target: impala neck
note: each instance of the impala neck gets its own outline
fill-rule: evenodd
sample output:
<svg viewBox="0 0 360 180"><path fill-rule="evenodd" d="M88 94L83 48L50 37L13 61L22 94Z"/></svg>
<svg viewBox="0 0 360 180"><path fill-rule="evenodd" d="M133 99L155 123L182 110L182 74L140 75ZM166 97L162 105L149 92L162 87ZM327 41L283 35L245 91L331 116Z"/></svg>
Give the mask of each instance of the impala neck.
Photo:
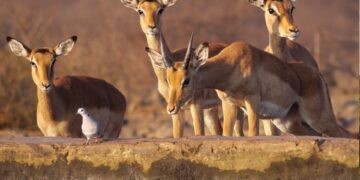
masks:
<svg viewBox="0 0 360 180"><path fill-rule="evenodd" d="M146 36L148 47L158 52L161 52L160 37L160 33L156 35L147 35L146 33ZM166 78L165 69L163 69L154 64L155 63L151 61L153 68L158 79L159 80L162 82L166 83ZM164 45L163 43L165 50L170 55L171 55L171 51L170 51L163 34L164 41Z"/></svg>
<svg viewBox="0 0 360 180"><path fill-rule="evenodd" d="M208 89L217 89L222 91L226 91L229 84L228 80L231 75L232 69L233 71L233 66L229 66L223 58L214 57L210 59L209 59L207 63L200 67L196 75L196 77L195 88L199 90Z"/></svg>
<svg viewBox="0 0 360 180"><path fill-rule="evenodd" d="M54 120L55 118L55 112L53 112L53 109L56 109L55 105L57 100L55 89L54 88L48 92L44 92L39 89L37 89L38 103L38 113L41 113L43 117L43 121L47 121L50 122ZM61 110L59 109L58 109L59 111Z"/></svg>
<svg viewBox="0 0 360 180"><path fill-rule="evenodd" d="M270 53L271 53L280 59L285 61L287 62L292 60L292 59L289 48L288 49L287 43L287 39L279 36L275 34L269 34L269 43Z"/></svg>
<svg viewBox="0 0 360 180"><path fill-rule="evenodd" d="M146 33L146 36L148 47L158 52L161 52L160 45L160 36L159 34L155 35L147 35Z"/></svg>

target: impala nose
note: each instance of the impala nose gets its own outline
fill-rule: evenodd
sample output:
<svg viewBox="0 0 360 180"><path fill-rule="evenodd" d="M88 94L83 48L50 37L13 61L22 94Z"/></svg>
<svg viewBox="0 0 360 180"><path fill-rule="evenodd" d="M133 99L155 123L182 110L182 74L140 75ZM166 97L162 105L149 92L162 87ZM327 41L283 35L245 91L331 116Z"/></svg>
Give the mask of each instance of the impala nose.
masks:
<svg viewBox="0 0 360 180"><path fill-rule="evenodd" d="M288 29L290 30L289 31L293 33L297 33L296 34L300 32L298 28L296 27L292 27Z"/></svg>
<svg viewBox="0 0 360 180"><path fill-rule="evenodd" d="M176 108L174 105L171 105L167 107L168 114L173 114L175 112Z"/></svg>
<svg viewBox="0 0 360 180"><path fill-rule="evenodd" d="M50 89L51 85L50 83L42 83L42 85L46 90Z"/></svg>
<svg viewBox="0 0 360 180"><path fill-rule="evenodd" d="M149 25L148 28L150 28L146 31L148 31L148 34L153 35L160 33L159 32L159 30L156 25Z"/></svg>
<svg viewBox="0 0 360 180"><path fill-rule="evenodd" d="M148 27L151 29L155 29L156 27L156 25L149 25Z"/></svg>

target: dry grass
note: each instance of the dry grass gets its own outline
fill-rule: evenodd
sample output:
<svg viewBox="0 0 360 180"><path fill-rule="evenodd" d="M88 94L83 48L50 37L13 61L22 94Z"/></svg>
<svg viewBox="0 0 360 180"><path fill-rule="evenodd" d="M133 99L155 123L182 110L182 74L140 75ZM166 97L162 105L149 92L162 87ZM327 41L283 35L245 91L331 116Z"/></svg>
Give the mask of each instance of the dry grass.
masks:
<svg viewBox="0 0 360 180"><path fill-rule="evenodd" d="M52 0L1 0L0 5L0 37L4 40L0 40L0 129L37 130L35 118L36 103L35 88L31 80L29 63L25 60L14 56L10 53L5 41L5 36L10 35L28 44L32 47L51 46L72 35L79 35L79 41L74 50L69 56L61 58L56 68L56 75L87 75L104 79L112 83L126 95L129 103L127 118L129 123L123 130L122 137L166 137L171 136L171 123L169 116L165 113L164 104L156 90L156 78L152 71L149 59L143 49L146 45L145 37L140 29L137 14L131 10L122 6L119 0L100 1L96 0L64 0L60 1ZM315 1L298 1L295 17L298 25L302 31L302 36L297 40L312 51L315 31L320 34L321 53L318 61L329 85L336 114L339 120L353 118L358 119L358 75L359 43L358 39L359 5L357 0L349 0L345 3L337 0L319 0ZM164 19L164 33L171 48L184 47L191 31L196 31L196 43L207 41L224 42L228 43L238 40L246 41L258 47L265 47L268 40L262 12L256 8L249 5L245 1L229 0L180 0L175 6L167 9ZM358 131L358 120L355 124L351 126L352 131ZM186 128L186 135L193 134L191 128ZM188 121L188 127L192 122Z"/></svg>

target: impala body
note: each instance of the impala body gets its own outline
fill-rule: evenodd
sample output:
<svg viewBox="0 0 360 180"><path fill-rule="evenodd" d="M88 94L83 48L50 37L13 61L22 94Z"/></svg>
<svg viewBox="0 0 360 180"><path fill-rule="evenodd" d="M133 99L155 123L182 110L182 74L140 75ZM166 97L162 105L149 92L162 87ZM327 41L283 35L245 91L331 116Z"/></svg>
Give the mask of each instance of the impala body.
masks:
<svg viewBox="0 0 360 180"><path fill-rule="evenodd" d="M76 114L78 108L85 107L93 114L95 118L99 120L100 128L104 130L104 138L110 137L115 138L119 136L126 108L126 101L123 95L114 87L103 80L82 76L66 76L54 78L54 70L56 61L59 56L66 55L72 50L77 38L74 36L59 44L53 48L42 48L32 49L20 42L10 37L7 38L11 51L18 56L24 57L30 62L31 66L32 78L37 88L37 97L38 101L37 108L37 124L44 136L82 137L81 125L82 121L80 116Z"/></svg>
<svg viewBox="0 0 360 180"><path fill-rule="evenodd" d="M125 6L137 11L140 17L140 26L146 37L148 46L147 51L152 63L153 68L158 80L158 92L164 97L167 102L169 102L168 98L171 90L166 79L166 67L163 63L162 56L160 53L161 49L160 44L162 43L164 50L168 54L170 59L174 62L184 56L186 51L186 48L171 52L162 34L162 23L161 18L166 8L175 4L177 0L120 0ZM222 131L218 115L218 108L221 103L214 90L205 90L197 92L197 95L187 102L183 109L190 109L193 122L195 135L204 135L204 120L207 127L212 135L219 135ZM167 109L168 113L171 115L173 123L173 137L177 138L183 136L184 121L182 112L175 114L172 113L173 109ZM210 57L221 51L226 45L218 43L220 44L210 44Z"/></svg>
<svg viewBox="0 0 360 180"><path fill-rule="evenodd" d="M302 119L319 133L327 136L342 137L351 137L351 134L337 124L332 110L327 90L318 71L303 63L285 63L274 56L245 43L239 42L235 42L224 49L218 55L208 58L208 44L204 43L197 48L192 56L186 56L183 62L178 62L167 68L167 77L171 89L176 89L170 93L168 108L175 106L178 110L188 98L198 90L209 89L218 89L224 92L228 97L229 103L235 106L245 108L248 114L249 128L249 135L252 136L258 135L258 122L259 118L270 119L279 118L283 121L279 129L283 131L298 135L305 135L309 133L300 124ZM188 82L188 85L184 86L184 82Z"/></svg>
<svg viewBox="0 0 360 180"><path fill-rule="evenodd" d="M274 55L285 62L302 62L318 70L318 66L315 60L307 49L294 41L300 34L300 29L296 26L293 15L295 8L293 3L297 0L249 0L250 3L258 7L264 11L264 16L268 32L269 32L269 45L264 50ZM270 124L266 124L266 129L268 130L272 129L272 134L274 134L274 129L270 128ZM282 121L279 120L273 120L274 123L278 123ZM323 79L325 85L327 84Z"/></svg>

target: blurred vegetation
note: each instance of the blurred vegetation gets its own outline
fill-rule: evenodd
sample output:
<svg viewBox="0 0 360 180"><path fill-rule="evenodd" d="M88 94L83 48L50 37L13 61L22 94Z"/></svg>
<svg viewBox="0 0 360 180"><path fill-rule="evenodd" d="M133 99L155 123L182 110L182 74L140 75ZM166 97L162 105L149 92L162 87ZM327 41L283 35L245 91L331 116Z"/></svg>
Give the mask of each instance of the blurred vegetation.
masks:
<svg viewBox="0 0 360 180"><path fill-rule="evenodd" d="M171 121L164 109L164 104L157 92L156 78L144 49L146 45L145 37L140 28L137 13L130 9L124 7L119 0L109 0L105 1L93 0L1 0L0 5L0 129L37 130L36 121L36 88L32 82L29 63L25 59L17 57L10 53L4 38L9 35L27 44L31 47L53 46L71 35L77 35L79 40L74 49L68 56L60 58L56 66L56 76L69 74L74 75L86 75L104 79L113 84L127 96L129 107L127 115L128 125L123 129L122 137L166 137L171 136ZM337 0L319 0L315 1L300 1L296 2L295 20L302 32L301 37L297 40L312 51L314 47L314 36L318 33L320 49L317 60L324 75L329 85L336 114L339 120L358 119L358 71L359 47L358 24L359 2L355 0L349 0L345 3ZM262 11L250 5L245 1L229 0L179 0L176 5L166 10L163 20L163 31L170 47L175 48L184 47L191 31L196 31L196 43L207 41L230 43L237 40L241 40L262 48L266 46L268 39ZM349 128L358 132L358 123ZM185 134L192 135L192 128L187 128ZM191 122L188 117L186 125L191 126ZM356 105L346 106L351 102Z"/></svg>
<svg viewBox="0 0 360 180"><path fill-rule="evenodd" d="M0 59L5 60L7 66L0 66L0 128L7 128L30 129L34 129L37 127L33 125L36 124L34 119L35 115L34 107L36 107L36 103L33 98L35 93L35 88L30 78L30 72L24 73L24 69L29 67L24 64L20 64L16 62L9 59L6 59L3 53L0 53Z"/></svg>

